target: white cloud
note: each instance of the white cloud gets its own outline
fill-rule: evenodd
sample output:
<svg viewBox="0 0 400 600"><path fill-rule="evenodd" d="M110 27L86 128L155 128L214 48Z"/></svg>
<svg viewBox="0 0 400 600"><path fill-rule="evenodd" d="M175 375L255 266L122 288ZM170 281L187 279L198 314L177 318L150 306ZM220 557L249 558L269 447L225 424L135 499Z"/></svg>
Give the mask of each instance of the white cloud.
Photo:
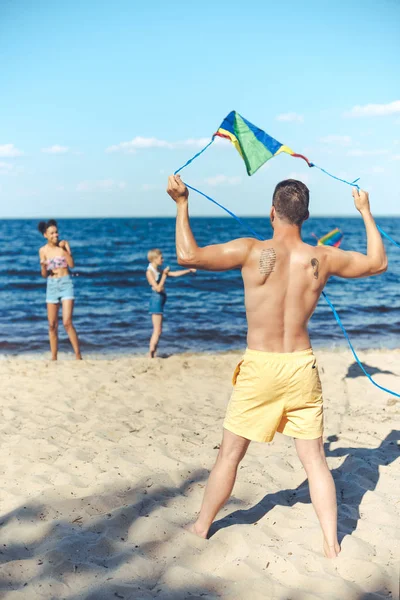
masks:
<svg viewBox="0 0 400 600"><path fill-rule="evenodd" d="M394 155L391 157L393 161L394 160L400 160L400 154L396 155Z"/></svg>
<svg viewBox="0 0 400 600"><path fill-rule="evenodd" d="M204 147L210 142L210 138L199 138L197 139L191 138L188 139L183 141L179 141L172 144L173 149L174 148L187 147L191 147L200 149ZM217 137L215 141L219 140L218 139Z"/></svg>
<svg viewBox="0 0 400 600"><path fill-rule="evenodd" d="M14 164L10 162L4 161L0 161L0 175L11 175L15 176L24 171L23 167L17 166Z"/></svg>
<svg viewBox="0 0 400 600"><path fill-rule="evenodd" d="M14 145L15 144L3 144L5 145L0 145L0 157L5 158L11 158L24 155L23 154L23 152L17 149Z"/></svg>
<svg viewBox="0 0 400 600"><path fill-rule="evenodd" d="M55 187L55 191L60 192L66 191L65 190L65 186L60 185Z"/></svg>
<svg viewBox="0 0 400 600"><path fill-rule="evenodd" d="M104 179L106 180L90 181L83 181L79 183L76 188L76 191L81 192L104 191L122 190L126 188L127 184L123 181L117 181L110 179Z"/></svg>
<svg viewBox="0 0 400 600"><path fill-rule="evenodd" d="M359 117L382 116L391 115L400 113L400 99L387 104L369 104L361 106L359 105L353 107L349 112L345 113L345 116L350 117Z"/></svg>
<svg viewBox="0 0 400 600"><path fill-rule="evenodd" d="M53 146L46 148L42 148L42 152L44 153L51 154L64 154L68 152L69 148L64 146L58 145L53 145Z"/></svg>
<svg viewBox="0 0 400 600"><path fill-rule="evenodd" d="M377 156L386 155L390 152L386 149L366 150L356 149L352 149L354 150L349 150L347 153L348 156L358 157L373 156Z"/></svg>
<svg viewBox="0 0 400 600"><path fill-rule="evenodd" d="M138 150L142 149L157 148L177 149L178 148L191 147L200 149L206 145L210 140L210 138L201 138L197 139L191 138L186 140L174 142L170 142L152 137L149 138L138 136L129 141L110 146L106 150L107 153L121 152L126 153L134 153Z"/></svg>
<svg viewBox="0 0 400 600"><path fill-rule="evenodd" d="M291 172L288 177L290 179L300 180L301 181L306 184L310 182L310 175L306 173L295 172Z"/></svg>
<svg viewBox="0 0 400 600"><path fill-rule="evenodd" d="M381 174L385 172L385 169L383 167L379 166L375 166L373 167L372 167L370 172L373 174Z"/></svg>
<svg viewBox="0 0 400 600"><path fill-rule="evenodd" d="M344 135L327 135L329 136L321 137L319 141L325 144L331 145L348 146L351 144L352 140L350 136Z"/></svg>
<svg viewBox="0 0 400 600"><path fill-rule="evenodd" d="M304 118L303 115L298 114L294 112L287 112L289 113L284 113L277 116L276 119L277 121L288 122L300 122L300 123L304 122Z"/></svg>
<svg viewBox="0 0 400 600"><path fill-rule="evenodd" d="M224 185L239 185L242 180L242 178L238 176L234 177L230 177L220 174L222 175L217 175L213 177L206 178L205 181L208 185L215 187L215 186Z"/></svg>
<svg viewBox="0 0 400 600"><path fill-rule="evenodd" d="M0 161L0 174L10 174L15 166L10 163L1 161Z"/></svg>
<svg viewBox="0 0 400 600"><path fill-rule="evenodd" d="M171 148L171 144L163 140L159 140L155 138L147 138L138 136L130 141L126 142L122 142L116 145L111 146L106 149L106 153L120 152L131 153L135 153L137 149L152 148Z"/></svg>

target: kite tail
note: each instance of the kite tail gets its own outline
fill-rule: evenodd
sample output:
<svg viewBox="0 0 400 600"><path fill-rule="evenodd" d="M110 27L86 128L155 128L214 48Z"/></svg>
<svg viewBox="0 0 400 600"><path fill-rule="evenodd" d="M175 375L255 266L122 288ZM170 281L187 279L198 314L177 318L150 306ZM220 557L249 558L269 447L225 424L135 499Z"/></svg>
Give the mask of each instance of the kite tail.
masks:
<svg viewBox="0 0 400 600"><path fill-rule="evenodd" d="M394 392L376 383L373 379L371 375L367 372L359 359L355 350L351 342L348 334L345 328L342 323L340 318L335 308L325 292L322 292L322 294L332 311L338 324L342 331L350 348L355 359L365 376L370 380L373 385L386 392L399 398L400 398L400 394Z"/></svg>
<svg viewBox="0 0 400 600"><path fill-rule="evenodd" d="M190 159L182 166L174 172L174 175L176 175L182 170L190 164L198 157L209 148L209 147L214 141L214 137L212 137L211 141L201 150L195 155Z"/></svg>

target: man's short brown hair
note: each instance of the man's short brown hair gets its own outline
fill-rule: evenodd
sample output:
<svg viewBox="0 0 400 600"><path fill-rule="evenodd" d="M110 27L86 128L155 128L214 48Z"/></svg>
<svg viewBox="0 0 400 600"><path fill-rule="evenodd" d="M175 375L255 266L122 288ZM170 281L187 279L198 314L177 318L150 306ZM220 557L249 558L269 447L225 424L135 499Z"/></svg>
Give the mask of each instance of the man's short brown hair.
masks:
<svg viewBox="0 0 400 600"><path fill-rule="evenodd" d="M292 179L287 179L277 184L273 196L273 205L279 218L290 224L301 225L309 216L308 208L309 204L309 190L305 184L300 181Z"/></svg>

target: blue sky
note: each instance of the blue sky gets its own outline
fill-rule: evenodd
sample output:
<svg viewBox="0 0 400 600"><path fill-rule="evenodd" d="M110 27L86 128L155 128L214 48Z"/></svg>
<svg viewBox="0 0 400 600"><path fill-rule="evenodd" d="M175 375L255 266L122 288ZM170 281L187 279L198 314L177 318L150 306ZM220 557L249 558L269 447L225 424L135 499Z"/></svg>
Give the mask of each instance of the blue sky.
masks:
<svg viewBox="0 0 400 600"><path fill-rule="evenodd" d="M357 0L329 3L255 0L251 3L203 0L199 3L157 1L141 3L130 0L102 1L2 0L0 7L0 54L1 72L0 117L0 217L133 216L173 216L174 206L165 193L166 177L194 154L233 108L285 144L342 178L361 178L362 187L370 191L374 213L400 215L400 82L399 71L400 41L400 3L396 0ZM250 179L236 150L228 142L214 145L184 172L184 179L244 216L268 213L274 184L286 177L298 177L310 186L312 214L354 214L350 188L308 168L303 161L283 155L270 161ZM193 215L220 215L219 209L192 193L191 202Z"/></svg>

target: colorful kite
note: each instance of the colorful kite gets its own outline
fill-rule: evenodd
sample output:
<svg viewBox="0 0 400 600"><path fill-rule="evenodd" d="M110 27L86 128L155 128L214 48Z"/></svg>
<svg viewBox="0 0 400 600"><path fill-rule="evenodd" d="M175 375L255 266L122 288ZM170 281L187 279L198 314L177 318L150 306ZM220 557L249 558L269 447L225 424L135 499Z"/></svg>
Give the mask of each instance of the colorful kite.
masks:
<svg viewBox="0 0 400 600"><path fill-rule="evenodd" d="M326 245L335 247L339 247L342 241L343 237L343 233L337 228L336 228L325 235L320 238L318 238L315 234L311 234L318 240L318 245Z"/></svg>
<svg viewBox="0 0 400 600"><path fill-rule="evenodd" d="M327 175L334 179L355 187L359 189L358 183L359 178L351 182L335 176L308 160L304 155L296 153L287 146L279 142L251 123L235 111L231 111L223 121L220 126L207 145L181 167L175 171L175 175L177 174L190 164L211 146L217 136L228 140L234 145L245 162L248 175L251 176L267 161L281 153L286 153L294 157L301 158L306 162L309 167L315 167Z"/></svg>
<svg viewBox="0 0 400 600"><path fill-rule="evenodd" d="M299 157L306 161L309 167L314 166L307 158L301 154L297 154L287 146L282 144L248 121L235 111L232 111L224 120L212 138L216 136L226 138L232 142L242 157L246 165L248 176L253 175L265 162L283 152L295 157Z"/></svg>

